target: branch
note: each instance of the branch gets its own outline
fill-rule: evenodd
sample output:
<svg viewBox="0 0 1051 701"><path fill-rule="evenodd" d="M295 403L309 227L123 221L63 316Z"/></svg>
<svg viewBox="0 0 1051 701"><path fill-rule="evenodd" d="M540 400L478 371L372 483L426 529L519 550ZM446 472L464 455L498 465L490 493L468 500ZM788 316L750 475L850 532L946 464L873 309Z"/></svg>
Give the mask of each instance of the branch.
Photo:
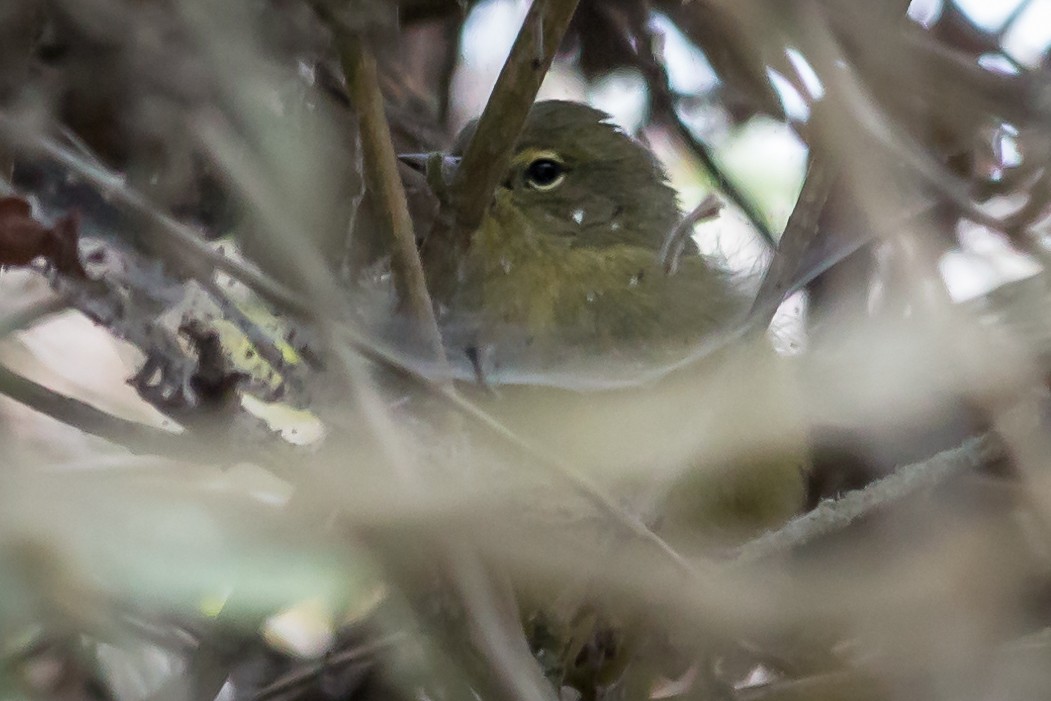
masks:
<svg viewBox="0 0 1051 701"><path fill-rule="evenodd" d="M442 250L462 251L468 246L471 236L481 223L495 189L508 170L516 142L545 75L550 66L576 8L579 0L534 0L500 74L449 189L449 200L430 233L427 246L428 256Z"/></svg>
<svg viewBox="0 0 1051 701"><path fill-rule="evenodd" d="M711 148L694 134L681 118L675 106L676 97L670 87L670 79L666 67L654 53L653 47L657 39L646 26L632 27L612 9L606 9L607 13L613 22L621 27L621 36L627 41L627 33L636 36L636 42L628 45L637 58L637 66L645 79L655 106L664 119L670 122L679 138L701 162L704 168L715 182L716 187L741 211L769 247L776 247L777 240L761 213L719 165Z"/></svg>
<svg viewBox="0 0 1051 701"><path fill-rule="evenodd" d="M402 307L407 306L411 316L415 318L434 358L445 365L445 355L416 245L416 239L403 185L397 169L397 161L378 83L375 58L365 45L363 37L344 35L339 38L339 50L353 105L359 116L367 181L373 185L379 211L389 217L388 224L393 239L392 264L395 285Z"/></svg>
<svg viewBox="0 0 1051 701"><path fill-rule="evenodd" d="M787 552L826 535L843 530L859 519L921 490L942 483L955 474L977 469L1005 456L1004 447L998 438L991 434L984 434L968 440L959 446L939 453L925 461L900 468L890 475L863 488L849 492L839 499L824 501L811 511L794 519L776 531L769 532L739 547L734 564L748 564L778 553Z"/></svg>
<svg viewBox="0 0 1051 701"><path fill-rule="evenodd" d="M292 693L302 694L315 685L328 674L356 663L361 663L376 658L379 654L392 648L406 640L406 633L395 632L367 642L353 645L347 649L328 654L320 662L310 662L296 666L253 694L250 701L271 701L285 697Z"/></svg>
<svg viewBox="0 0 1051 701"><path fill-rule="evenodd" d="M666 235L658 254L658 259L665 273L670 275L675 273L687 239L691 236L694 227L700 222L717 216L722 208L722 204L715 195L709 194L692 210L684 216L676 226Z"/></svg>
<svg viewBox="0 0 1051 701"><path fill-rule="evenodd" d="M748 316L748 322L756 330L766 330L785 296L793 291L802 261L818 234L818 222L835 178L835 168L823 157L818 157L813 152L803 185L771 263L765 273Z"/></svg>
<svg viewBox="0 0 1051 701"><path fill-rule="evenodd" d="M195 439L113 416L79 400L60 394L17 373L0 364L0 394L67 425L125 447L133 453L159 455L179 460L185 460L202 454L202 444Z"/></svg>

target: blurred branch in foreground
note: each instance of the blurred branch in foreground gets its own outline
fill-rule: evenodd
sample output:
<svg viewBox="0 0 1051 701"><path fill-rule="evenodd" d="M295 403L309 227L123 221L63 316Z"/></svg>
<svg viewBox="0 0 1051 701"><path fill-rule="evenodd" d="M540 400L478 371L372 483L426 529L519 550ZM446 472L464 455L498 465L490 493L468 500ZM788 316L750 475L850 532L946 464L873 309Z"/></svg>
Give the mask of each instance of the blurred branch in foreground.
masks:
<svg viewBox="0 0 1051 701"><path fill-rule="evenodd" d="M110 701L460 699L1027 699L1048 696L1050 445L1046 437L1051 353L1048 271L1049 51L1036 0L1008 0L994 8L964 3L801 0L784 5L702 0L501 1L158 0L10 1L0 9L0 437L7 456L0 489L0 696ZM603 103L618 127L594 111L573 139L519 143L537 95ZM117 359L112 386L130 385L164 430L109 412L87 344L104 341ZM625 228L624 190L668 195L655 220L679 215L666 173L692 211L652 240ZM489 97L448 183L398 165L395 153L426 153L444 169L455 120ZM38 414L106 441L63 442ZM721 303L742 313L691 337L690 319L719 316ZM800 171L789 186L774 177L789 146ZM630 174L611 167L587 190L589 164L630 163ZM47 291L27 302L10 269ZM93 322L63 337L58 312ZM479 231L496 241L496 260L479 260ZM631 334L671 318L666 340ZM567 329L565 345L544 356L551 327ZM626 137L642 133L661 162ZM602 270L620 287L592 285ZM560 115L561 138L579 124Z"/></svg>

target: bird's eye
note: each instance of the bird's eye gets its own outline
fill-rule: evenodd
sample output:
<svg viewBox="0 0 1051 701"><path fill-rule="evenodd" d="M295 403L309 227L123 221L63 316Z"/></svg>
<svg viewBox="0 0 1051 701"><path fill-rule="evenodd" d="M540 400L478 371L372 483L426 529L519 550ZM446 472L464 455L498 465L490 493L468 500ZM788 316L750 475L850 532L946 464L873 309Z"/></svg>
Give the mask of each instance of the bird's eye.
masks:
<svg viewBox="0 0 1051 701"><path fill-rule="evenodd" d="M550 190L561 184L565 177L565 169L562 163L556 160L548 158L541 158L531 162L525 170L525 176L527 184L534 189L543 191Z"/></svg>

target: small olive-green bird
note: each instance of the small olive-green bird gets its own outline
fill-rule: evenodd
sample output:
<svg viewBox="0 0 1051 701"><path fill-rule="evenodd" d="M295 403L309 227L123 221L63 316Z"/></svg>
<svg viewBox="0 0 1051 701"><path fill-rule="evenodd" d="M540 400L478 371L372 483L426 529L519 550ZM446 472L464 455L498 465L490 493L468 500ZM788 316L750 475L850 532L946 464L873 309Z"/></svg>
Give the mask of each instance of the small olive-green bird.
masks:
<svg viewBox="0 0 1051 701"><path fill-rule="evenodd" d="M681 218L676 197L660 164L648 150L611 123L608 115L585 105L561 100L534 104L518 140L509 171L495 193L482 223L453 265L427 271L451 354L474 354L496 394L485 406L519 433L620 496L644 494L637 512L681 546L732 544L784 521L799 509L803 499L803 436L792 409L791 385L771 348L763 343L735 342L702 362L689 362L645 382L645 370L687 358L739 319L745 302L730 275L688 243L674 274L667 273L657 254ZM610 660L587 660L580 650L586 639L571 630L578 613L571 606L556 639L568 639L564 675L567 680L590 667L589 679L601 679L622 667L623 650L609 653ZM474 132L473 123L460 134L449 159L429 158L428 181L443 183Z"/></svg>
<svg viewBox="0 0 1051 701"><path fill-rule="evenodd" d="M675 192L668 184L663 168L650 152L611 123L607 114L585 105L566 101L544 101L533 106L517 145L509 173L496 191L487 214L464 257L456 262L456 275L432 281L436 296L444 305L454 340L541 368L582 354L652 359L655 352L694 343L735 317L743 307L725 272L698 255L691 242L675 276L666 274L656 252L681 218ZM461 155L474 131L474 122L461 132L451 155Z"/></svg>
<svg viewBox="0 0 1051 701"><path fill-rule="evenodd" d="M501 398L487 406L527 436L610 483L624 473L647 473L657 481L680 470L710 475L733 463L733 478L715 481L702 491L703 508L693 509L695 520L741 536L779 522L796 510L803 499L799 461L767 460L768 454L780 454L786 435L798 455L799 431L783 366L767 344L734 342L708 362L687 364L673 372L657 372L692 356L740 319L747 302L730 275L689 243L671 275L658 258L662 244L681 219L676 194L654 154L611 123L609 115L581 103L553 100L534 104L516 144L512 162L468 248L439 276L428 270L451 357L473 355ZM463 129L440 173L428 173L428 181L448 179L448 165L463 153L476 128L473 122Z"/></svg>

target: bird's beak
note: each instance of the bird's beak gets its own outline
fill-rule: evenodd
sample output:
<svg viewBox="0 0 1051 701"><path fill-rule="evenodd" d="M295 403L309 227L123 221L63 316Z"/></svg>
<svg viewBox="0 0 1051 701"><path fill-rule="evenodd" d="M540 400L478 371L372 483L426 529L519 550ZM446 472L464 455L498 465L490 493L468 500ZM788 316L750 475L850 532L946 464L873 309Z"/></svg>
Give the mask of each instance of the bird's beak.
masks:
<svg viewBox="0 0 1051 701"><path fill-rule="evenodd" d="M419 153L399 154L398 159L414 170L424 175L431 188L437 192L451 184L462 158L444 154L440 152L431 152L429 153Z"/></svg>
<svg viewBox="0 0 1051 701"><path fill-rule="evenodd" d="M433 154L430 153L408 153L404 154L398 154L397 159L419 173L425 173L428 158Z"/></svg>

